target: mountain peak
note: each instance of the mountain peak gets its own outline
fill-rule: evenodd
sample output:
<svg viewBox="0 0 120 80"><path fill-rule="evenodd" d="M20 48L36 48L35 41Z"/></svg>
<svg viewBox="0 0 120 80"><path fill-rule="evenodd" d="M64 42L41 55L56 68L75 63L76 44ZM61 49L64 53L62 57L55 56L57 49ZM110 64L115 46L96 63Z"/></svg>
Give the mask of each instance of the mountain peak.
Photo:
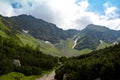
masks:
<svg viewBox="0 0 120 80"><path fill-rule="evenodd" d="M24 17L26 16L27 18L29 16L30 17L34 17L32 15L22 14L17 17L25 16Z"/></svg>
<svg viewBox="0 0 120 80"><path fill-rule="evenodd" d="M36 18L31 15L21 14L23 15L16 16L18 17L31 19L35 19Z"/></svg>
<svg viewBox="0 0 120 80"><path fill-rule="evenodd" d="M87 25L85 29L89 29L92 30L90 29L100 31L105 31L109 29L110 28L108 28L104 26L96 25L92 24L88 24L90 25Z"/></svg>

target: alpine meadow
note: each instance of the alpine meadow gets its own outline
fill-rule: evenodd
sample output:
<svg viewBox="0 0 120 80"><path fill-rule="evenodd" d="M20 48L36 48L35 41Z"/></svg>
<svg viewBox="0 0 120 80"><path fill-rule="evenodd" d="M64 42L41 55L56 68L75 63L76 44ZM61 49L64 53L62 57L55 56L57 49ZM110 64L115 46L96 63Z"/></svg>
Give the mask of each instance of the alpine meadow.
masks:
<svg viewBox="0 0 120 80"><path fill-rule="evenodd" d="M0 80L120 80L120 13L120 0L0 0L0 6L1 4L0 11Z"/></svg>

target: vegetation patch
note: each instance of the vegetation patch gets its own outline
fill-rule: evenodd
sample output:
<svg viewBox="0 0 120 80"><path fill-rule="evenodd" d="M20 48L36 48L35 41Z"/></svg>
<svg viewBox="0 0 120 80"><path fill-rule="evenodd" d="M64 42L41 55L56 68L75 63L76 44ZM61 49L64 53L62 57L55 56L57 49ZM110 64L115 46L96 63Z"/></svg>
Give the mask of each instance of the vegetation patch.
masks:
<svg viewBox="0 0 120 80"><path fill-rule="evenodd" d="M22 47L16 44L18 43L14 42L14 40L10 39L3 39L1 36L0 38L0 75L6 74L12 72L17 72L22 73L27 76L32 75L40 75L44 72L42 71L48 71L52 69L54 69L52 68L58 65L58 57L52 57L54 56L44 54L40 51L39 50L38 48L34 49L31 47L27 45L26 46L22 46ZM18 66L14 65L13 60L16 59L20 61L21 66Z"/></svg>
<svg viewBox="0 0 120 80"><path fill-rule="evenodd" d="M94 51L89 54L85 54L78 57L74 57L67 60L60 68L56 70L56 73L55 78L58 80L66 79L67 80L94 80L98 79L103 80L120 80L120 75L119 77L120 71L120 44L107 48L96 51Z"/></svg>

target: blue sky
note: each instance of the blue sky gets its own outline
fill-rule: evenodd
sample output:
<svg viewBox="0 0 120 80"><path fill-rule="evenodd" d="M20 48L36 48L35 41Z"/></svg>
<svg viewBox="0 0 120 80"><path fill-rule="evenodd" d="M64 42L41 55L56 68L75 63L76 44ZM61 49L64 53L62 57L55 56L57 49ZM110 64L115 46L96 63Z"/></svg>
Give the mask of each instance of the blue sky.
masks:
<svg viewBox="0 0 120 80"><path fill-rule="evenodd" d="M21 4L17 2L13 2L12 4L11 2L11 6L14 8L22 8L22 4Z"/></svg>
<svg viewBox="0 0 120 80"><path fill-rule="evenodd" d="M85 28L86 25L90 24L94 24L106 26L111 29L120 30L120 0L0 0L0 5L1 5L0 9L0 13L1 15L10 17L11 16L16 16L22 14L26 14L31 15L37 18L43 19L44 20L55 24L59 27L63 29L81 29Z"/></svg>
<svg viewBox="0 0 120 80"><path fill-rule="evenodd" d="M90 5L88 8L89 11L97 12L101 14L104 14L104 6L103 5L107 2L108 2L110 6L115 6L119 8L120 8L120 0L88 0L88 1Z"/></svg>

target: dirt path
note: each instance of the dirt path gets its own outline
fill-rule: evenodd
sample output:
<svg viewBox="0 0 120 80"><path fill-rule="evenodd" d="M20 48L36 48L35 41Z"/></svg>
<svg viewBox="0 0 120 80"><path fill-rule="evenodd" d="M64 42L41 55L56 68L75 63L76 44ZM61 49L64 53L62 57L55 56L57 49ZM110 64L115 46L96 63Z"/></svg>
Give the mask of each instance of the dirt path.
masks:
<svg viewBox="0 0 120 80"><path fill-rule="evenodd" d="M49 74L43 76L43 77L36 79L37 80L56 80L54 79L55 73L55 71L54 71Z"/></svg>

